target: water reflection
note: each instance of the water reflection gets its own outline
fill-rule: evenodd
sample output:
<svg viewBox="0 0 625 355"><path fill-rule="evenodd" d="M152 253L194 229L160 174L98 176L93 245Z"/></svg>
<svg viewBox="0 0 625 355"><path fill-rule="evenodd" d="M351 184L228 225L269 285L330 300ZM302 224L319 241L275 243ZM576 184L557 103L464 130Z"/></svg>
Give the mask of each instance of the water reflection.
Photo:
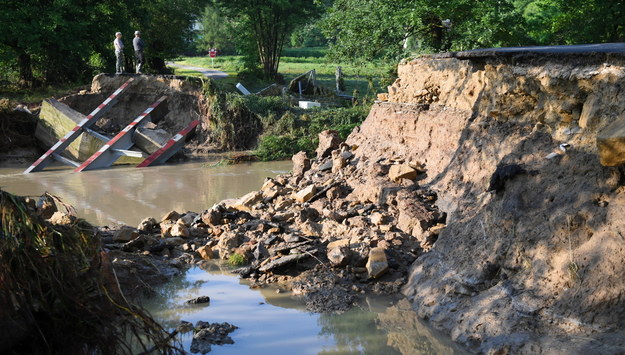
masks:
<svg viewBox="0 0 625 355"><path fill-rule="evenodd" d="M180 212L193 211L199 212L224 199L239 197L252 190L259 189L266 177L286 172L293 166L290 161L264 163L249 163L209 168L207 163L190 163L141 169L129 166L78 173L74 173L69 169L56 167L45 171L23 175L24 167L10 168L0 168L0 187L5 190L14 194L36 196L46 191L58 196L65 202L75 206L80 216L95 224L102 225L117 223L136 225L144 218L152 216L158 218L170 210L176 210Z"/></svg>
<svg viewBox="0 0 625 355"><path fill-rule="evenodd" d="M305 312L303 303L288 294L276 293L274 289L252 290L220 264L210 264L203 269L196 267L175 281L165 286L157 297L146 301L145 305L161 323L172 329L182 320L191 321L229 322L241 328L230 334L235 341L235 345L215 346L211 353L238 354L252 353L257 354L423 354L463 354L461 350L444 336L433 331L419 321L407 302L377 297L368 298L361 306L342 314L316 314ZM186 305L185 301L199 296L208 296L212 298L209 305ZM192 336L186 335L182 340L185 349L189 349Z"/></svg>

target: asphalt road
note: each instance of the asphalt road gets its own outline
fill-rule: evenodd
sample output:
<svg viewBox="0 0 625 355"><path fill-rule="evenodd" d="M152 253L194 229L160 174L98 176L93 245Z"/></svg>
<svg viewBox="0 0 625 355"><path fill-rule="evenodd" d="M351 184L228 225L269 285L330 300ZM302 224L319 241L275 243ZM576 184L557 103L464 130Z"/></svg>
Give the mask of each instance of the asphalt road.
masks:
<svg viewBox="0 0 625 355"><path fill-rule="evenodd" d="M222 71L214 70L209 69L200 67L188 66L184 65L176 64L172 62L167 62L166 64L171 67L183 69L196 71L202 73L204 76L212 78L223 78L228 77L228 74Z"/></svg>
<svg viewBox="0 0 625 355"><path fill-rule="evenodd" d="M625 54L625 43L605 43L603 44L589 44L573 45L551 46L537 46L515 47L494 48L480 49L447 53L441 55L460 58L472 58L494 56L502 56L524 54L562 54L566 55L575 54L606 53L621 53Z"/></svg>

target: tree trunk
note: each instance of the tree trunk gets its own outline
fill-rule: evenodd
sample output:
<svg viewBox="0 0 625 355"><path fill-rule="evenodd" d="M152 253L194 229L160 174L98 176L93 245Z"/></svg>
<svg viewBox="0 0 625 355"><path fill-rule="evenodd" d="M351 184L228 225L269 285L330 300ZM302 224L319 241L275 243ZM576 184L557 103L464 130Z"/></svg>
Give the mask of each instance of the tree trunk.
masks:
<svg viewBox="0 0 625 355"><path fill-rule="evenodd" d="M35 83L34 82L34 78L32 70L32 60L29 54L23 51L21 51L18 56L17 60L18 64L19 76L19 85L23 87L33 87Z"/></svg>

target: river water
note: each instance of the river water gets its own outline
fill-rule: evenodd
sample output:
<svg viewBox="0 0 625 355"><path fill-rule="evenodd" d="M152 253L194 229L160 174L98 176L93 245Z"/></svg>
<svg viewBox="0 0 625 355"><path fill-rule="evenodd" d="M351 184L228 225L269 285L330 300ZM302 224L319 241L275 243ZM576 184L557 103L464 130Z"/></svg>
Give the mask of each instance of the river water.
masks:
<svg viewBox="0 0 625 355"><path fill-rule="evenodd" d="M416 317L407 301L383 297L369 297L351 311L340 314L314 314L305 311L303 303L288 293L272 289L251 289L222 265L215 263L201 268L195 267L159 289L158 297L145 301L145 307L167 328L173 329L182 320L189 321L228 322L240 328L230 334L236 344L213 346L212 354L453 354L465 353L445 336L430 328ZM38 196L47 191L75 207L79 216L96 225L109 225L120 223L136 226L145 217L154 217L158 219L170 210L200 212L223 199L239 197L250 191L260 188L264 179L290 170L292 162L251 163L216 167L209 163L188 163L141 169L130 167L116 167L111 169L74 173L66 167L52 167L38 173L22 174L26 166L0 167L0 188L16 195ZM204 295L211 297L210 305L186 306L185 300ZM188 351L191 341L190 334L182 337L183 347Z"/></svg>

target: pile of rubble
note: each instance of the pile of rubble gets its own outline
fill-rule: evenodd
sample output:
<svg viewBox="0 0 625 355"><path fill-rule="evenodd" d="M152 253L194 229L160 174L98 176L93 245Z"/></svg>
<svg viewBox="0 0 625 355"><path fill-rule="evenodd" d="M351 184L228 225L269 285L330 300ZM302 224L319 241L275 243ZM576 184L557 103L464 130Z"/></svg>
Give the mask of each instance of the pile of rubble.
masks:
<svg viewBox="0 0 625 355"><path fill-rule="evenodd" d="M137 257L150 255L168 267L176 269L218 258L245 265L237 270L242 277L250 279L253 288L272 283L307 297L308 308L313 311L344 310L350 307L360 293L397 293L406 280L408 268L423 251L429 249L444 226L445 216L434 205L437 196L432 192L420 189L416 182L425 169L420 163L385 158L374 163L378 169L361 169L362 164L371 163L353 153L358 149L341 142L336 131L324 131L321 135L316 160L311 162L303 151L293 157L293 173L266 179L260 190L251 192L239 199L225 200L200 213L171 211L159 220L147 218L136 228L125 226L115 230L102 229L104 242L113 257L113 264L125 269L142 266L140 270L129 273L136 275L146 272ZM362 188L357 181L373 182L373 188L384 187L385 203L376 203L356 196ZM166 270L166 274L173 275L176 271ZM363 176L373 171L376 176ZM130 282L134 286L142 283Z"/></svg>

